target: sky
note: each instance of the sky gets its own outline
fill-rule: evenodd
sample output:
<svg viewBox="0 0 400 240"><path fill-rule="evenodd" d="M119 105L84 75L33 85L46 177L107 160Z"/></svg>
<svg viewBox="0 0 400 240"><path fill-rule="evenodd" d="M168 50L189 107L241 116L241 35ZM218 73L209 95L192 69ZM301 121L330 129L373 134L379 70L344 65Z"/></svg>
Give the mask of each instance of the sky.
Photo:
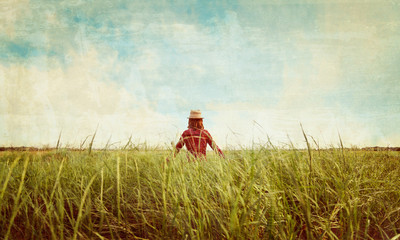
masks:
<svg viewBox="0 0 400 240"><path fill-rule="evenodd" d="M293 145L301 148L306 146L302 130L321 147L338 146L340 138L345 146L400 146L400 13L400 1L356 0L349 1L241 0L228 1L178 0L114 0L73 0L65 1L43 0L2 0L0 7L0 146L55 146L60 135L63 146L76 147L96 131L95 147L103 147L107 142L117 146L124 145L132 135L132 142L160 146L171 146L187 127L187 118L191 109L201 109L204 119L204 124L220 147L226 148L245 147L271 142L278 146Z"/></svg>

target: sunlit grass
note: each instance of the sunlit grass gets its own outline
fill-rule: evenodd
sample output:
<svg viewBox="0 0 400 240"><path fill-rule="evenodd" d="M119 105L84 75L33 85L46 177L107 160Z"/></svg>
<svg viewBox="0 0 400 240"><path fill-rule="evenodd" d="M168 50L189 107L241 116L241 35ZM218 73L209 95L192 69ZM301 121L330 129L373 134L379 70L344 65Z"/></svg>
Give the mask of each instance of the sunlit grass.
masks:
<svg viewBox="0 0 400 240"><path fill-rule="evenodd" d="M400 231L400 157L398 152L373 152L344 149L317 150L275 149L260 146L254 150L225 151L227 158L222 159L210 152L207 161L188 162L183 152L167 164L164 159L169 155L169 151L140 151L127 149L112 151L72 151L60 149L48 152L0 152L0 235L7 239L162 239L376 239L396 239Z"/></svg>

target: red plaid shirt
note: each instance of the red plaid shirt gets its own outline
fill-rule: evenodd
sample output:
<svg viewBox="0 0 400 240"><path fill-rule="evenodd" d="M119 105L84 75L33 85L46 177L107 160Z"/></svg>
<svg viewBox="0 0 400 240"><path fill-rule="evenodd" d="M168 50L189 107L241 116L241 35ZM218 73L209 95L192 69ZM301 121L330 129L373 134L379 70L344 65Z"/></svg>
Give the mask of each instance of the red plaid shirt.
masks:
<svg viewBox="0 0 400 240"><path fill-rule="evenodd" d="M177 154L186 143L186 147L191 154L196 158L201 157L206 157L206 153L207 143L212 149L217 151L221 157L225 158L225 157L223 153L213 140L210 133L207 130L203 129L196 129L188 128L190 129L185 130L176 146L176 148Z"/></svg>

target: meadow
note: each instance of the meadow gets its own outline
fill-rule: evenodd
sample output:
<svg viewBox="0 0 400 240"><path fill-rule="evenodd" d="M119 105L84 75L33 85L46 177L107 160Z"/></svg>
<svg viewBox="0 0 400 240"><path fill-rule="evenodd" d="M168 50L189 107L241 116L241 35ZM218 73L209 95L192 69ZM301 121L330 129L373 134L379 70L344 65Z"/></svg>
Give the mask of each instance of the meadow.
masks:
<svg viewBox="0 0 400 240"><path fill-rule="evenodd" d="M324 149L281 149L270 146L260 146L253 149L225 150L226 159L222 159L210 151L207 161L188 162L184 151L168 163L164 160L172 151L131 149L78 151L63 149L44 151L0 151L0 235L4 239L394 239L400 239L400 153L389 151L366 151L340 148Z"/></svg>

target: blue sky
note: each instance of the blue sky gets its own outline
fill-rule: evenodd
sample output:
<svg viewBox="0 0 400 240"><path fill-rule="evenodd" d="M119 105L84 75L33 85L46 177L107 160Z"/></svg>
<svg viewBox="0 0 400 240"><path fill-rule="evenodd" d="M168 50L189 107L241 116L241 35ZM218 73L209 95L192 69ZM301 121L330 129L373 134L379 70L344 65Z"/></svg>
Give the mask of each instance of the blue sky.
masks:
<svg viewBox="0 0 400 240"><path fill-rule="evenodd" d="M323 1L80 1L9 1L5 0L0 19L0 145L31 145L40 146L55 143L61 130L64 145L76 146L98 126L97 145L101 146L111 138L111 142L122 143L132 135L135 140L161 145L175 141L186 127L190 109L201 109L205 118L205 124L221 146L250 145L253 141L264 143L268 135L277 145L291 141L300 147L304 146L300 125L323 146L336 145L339 133L346 146L400 146L399 66L400 62L400 4L396 1L336 1L330 4Z"/></svg>

